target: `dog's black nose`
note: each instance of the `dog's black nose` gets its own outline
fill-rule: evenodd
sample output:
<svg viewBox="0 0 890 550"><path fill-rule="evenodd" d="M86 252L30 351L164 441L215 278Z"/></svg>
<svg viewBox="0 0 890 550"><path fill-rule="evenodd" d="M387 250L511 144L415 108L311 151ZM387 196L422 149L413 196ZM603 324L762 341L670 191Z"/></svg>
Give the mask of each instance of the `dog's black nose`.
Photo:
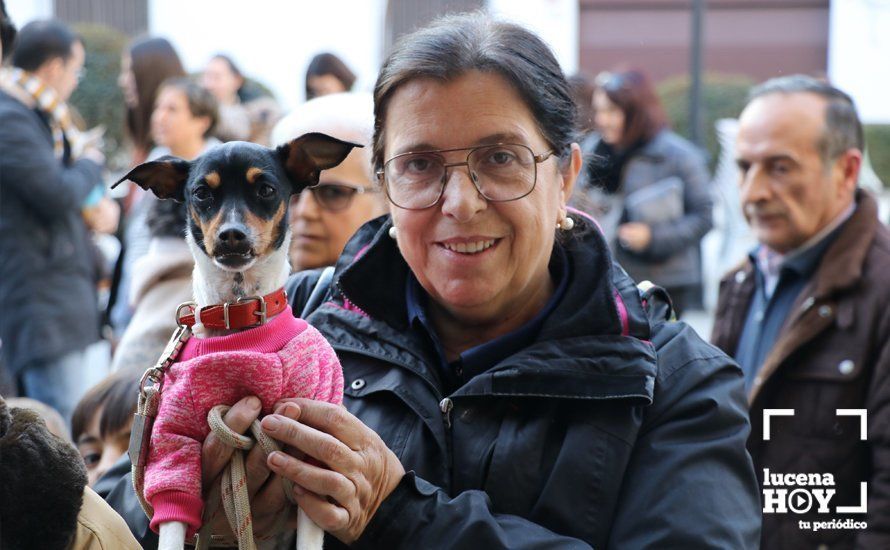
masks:
<svg viewBox="0 0 890 550"><path fill-rule="evenodd" d="M222 227L218 235L219 243L226 249L233 252L241 252L249 248L249 244L247 235L240 227L232 225L227 225Z"/></svg>

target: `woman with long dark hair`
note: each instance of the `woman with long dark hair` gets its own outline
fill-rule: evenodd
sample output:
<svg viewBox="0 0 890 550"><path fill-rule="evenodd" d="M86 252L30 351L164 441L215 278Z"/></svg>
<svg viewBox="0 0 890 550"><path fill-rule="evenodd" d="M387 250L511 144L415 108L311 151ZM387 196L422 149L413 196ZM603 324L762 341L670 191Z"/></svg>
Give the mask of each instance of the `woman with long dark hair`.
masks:
<svg viewBox="0 0 890 550"><path fill-rule="evenodd" d="M118 84L122 90L126 106L126 123L127 135L132 144L131 164L135 165L145 162L156 145L151 133L151 119L161 84L167 79L185 76L185 71L178 55L170 42L163 38L145 37L134 41L122 56ZM133 313L128 303L129 285L133 262L147 251L148 233L145 226L146 205L140 204L147 194L137 186L131 184L123 201L124 216L122 241L123 249L118 268L119 274L109 315L110 321L116 335L121 336Z"/></svg>
<svg viewBox="0 0 890 550"><path fill-rule="evenodd" d="M127 110L126 121L127 134L134 146L132 161L134 165L144 162L148 154L155 145L151 137L151 118L160 85L169 78L185 76L185 71L178 55L170 42L163 38L148 37L135 40L122 56L120 76L117 81L123 92Z"/></svg>
<svg viewBox="0 0 890 550"><path fill-rule="evenodd" d="M709 177L703 157L695 146L669 129L664 111L649 77L638 69L619 72L602 73L596 78L593 100L595 133L587 139L582 147L588 158L573 203L593 214L603 227L617 260L636 281L648 280L668 290L677 313L700 302L702 278L699 241L711 229L711 200L707 187Z"/></svg>

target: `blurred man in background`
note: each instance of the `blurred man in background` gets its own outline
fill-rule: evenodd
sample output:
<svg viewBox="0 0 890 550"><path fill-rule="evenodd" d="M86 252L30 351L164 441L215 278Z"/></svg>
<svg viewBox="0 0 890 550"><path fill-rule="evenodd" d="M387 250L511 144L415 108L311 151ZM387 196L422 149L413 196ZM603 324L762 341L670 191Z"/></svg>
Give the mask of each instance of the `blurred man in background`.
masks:
<svg viewBox="0 0 890 550"><path fill-rule="evenodd" d="M92 217L99 225L116 226L116 213L104 212L101 176L104 155L73 126L66 102L79 83L85 56L82 41L62 22L49 20L32 22L19 31L11 57L12 67L0 75L0 152L0 259L0 335L4 362L16 378L21 392L54 407L68 420L80 395L96 382L85 361L86 348L99 339L99 315L97 307L95 254L90 244L86 220Z"/></svg>
<svg viewBox="0 0 890 550"><path fill-rule="evenodd" d="M758 474L831 474L835 483L823 489L836 491L827 510L817 514L814 504L806 515L782 510L765 489L762 549L807 548L890 548L890 345L890 230L879 222L876 199L856 186L864 148L862 127L850 96L832 86L805 76L789 76L768 81L754 89L741 116L736 148L743 211L759 243L740 267L733 270L722 280L712 341L737 360L744 372L751 410L752 432L748 445ZM800 528L799 520L817 522L848 517L858 522L867 521L868 530ZM793 417L773 418L770 437L762 433L764 409L793 409ZM837 515L836 506L860 507L867 495L867 514ZM837 409L867 409L867 418L838 415ZM867 441L860 440L862 422L868 426ZM760 480L764 484L774 485L772 478Z"/></svg>

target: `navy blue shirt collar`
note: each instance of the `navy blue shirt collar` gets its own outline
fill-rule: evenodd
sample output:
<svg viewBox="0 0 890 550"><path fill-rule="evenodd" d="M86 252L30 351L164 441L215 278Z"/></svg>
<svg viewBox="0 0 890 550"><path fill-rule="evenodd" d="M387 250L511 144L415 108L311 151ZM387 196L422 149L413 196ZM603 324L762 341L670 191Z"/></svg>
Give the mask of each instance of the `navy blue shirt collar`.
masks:
<svg viewBox="0 0 890 550"><path fill-rule="evenodd" d="M560 302L567 289L569 276L569 259L564 249L557 243L554 247L549 266L550 273L555 283L555 292L537 315L516 330L464 351L457 360L449 364L445 357L444 350L428 315L427 309L429 298L413 273L409 269L406 290L406 297L408 321L410 326L424 330L429 336L439 357L442 374L447 386L453 389L474 376L484 372L506 358L527 346L536 338L544 322Z"/></svg>

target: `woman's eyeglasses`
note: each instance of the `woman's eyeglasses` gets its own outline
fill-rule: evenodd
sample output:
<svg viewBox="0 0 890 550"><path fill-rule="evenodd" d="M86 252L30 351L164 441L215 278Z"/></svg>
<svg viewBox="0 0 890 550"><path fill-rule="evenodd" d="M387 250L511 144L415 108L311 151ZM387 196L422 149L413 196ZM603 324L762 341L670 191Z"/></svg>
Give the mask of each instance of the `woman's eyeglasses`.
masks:
<svg viewBox="0 0 890 550"><path fill-rule="evenodd" d="M390 158L376 175L382 180L388 199L396 206L404 209L417 210L428 208L436 204L442 196L447 182L447 169L452 167L467 166L471 180L480 194L489 201L503 202L521 199L533 191L536 182L537 164L544 161L555 153L552 149L537 155L526 145L501 143L467 148L402 153ZM462 162L447 163L441 153L467 151L466 161Z"/></svg>
<svg viewBox="0 0 890 550"><path fill-rule="evenodd" d="M314 200L324 209L330 211L340 211L348 208L356 194L373 193L378 193L379 189L371 187L366 187L344 183L321 183L305 189L313 193ZM292 200L298 200L298 195L295 195Z"/></svg>

